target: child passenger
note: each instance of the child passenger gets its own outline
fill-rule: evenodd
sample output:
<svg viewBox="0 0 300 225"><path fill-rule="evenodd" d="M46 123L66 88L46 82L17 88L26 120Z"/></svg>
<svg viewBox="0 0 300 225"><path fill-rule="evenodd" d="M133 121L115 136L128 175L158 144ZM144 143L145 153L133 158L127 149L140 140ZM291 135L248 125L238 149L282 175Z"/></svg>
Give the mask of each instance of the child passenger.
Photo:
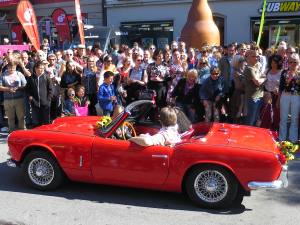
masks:
<svg viewBox="0 0 300 225"><path fill-rule="evenodd" d="M177 117L175 109L171 107L165 107L161 109L160 116L160 120L162 127L158 133L152 136L148 134L142 134L136 137L133 137L129 139L130 141L142 146L162 145L165 146L172 146L181 141L180 135L178 132Z"/></svg>

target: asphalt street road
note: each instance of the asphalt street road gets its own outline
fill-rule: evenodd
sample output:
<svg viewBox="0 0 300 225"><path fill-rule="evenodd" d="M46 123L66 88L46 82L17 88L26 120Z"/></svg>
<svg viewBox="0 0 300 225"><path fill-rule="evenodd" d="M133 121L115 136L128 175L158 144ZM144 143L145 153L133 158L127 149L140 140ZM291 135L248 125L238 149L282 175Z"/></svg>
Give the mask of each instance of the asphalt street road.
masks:
<svg viewBox="0 0 300 225"><path fill-rule="evenodd" d="M253 192L251 197L246 197L241 206L225 210L208 210L195 207L185 196L180 194L125 188L69 182L57 190L50 192L41 192L26 186L19 170L7 167L5 162L7 158L7 149L5 137L0 142L0 225L99 225L194 225L204 225L217 224L228 225L241 224L246 225L250 224L261 225L298 225L300 220L300 161L296 160L289 164L289 188L270 192L264 190Z"/></svg>

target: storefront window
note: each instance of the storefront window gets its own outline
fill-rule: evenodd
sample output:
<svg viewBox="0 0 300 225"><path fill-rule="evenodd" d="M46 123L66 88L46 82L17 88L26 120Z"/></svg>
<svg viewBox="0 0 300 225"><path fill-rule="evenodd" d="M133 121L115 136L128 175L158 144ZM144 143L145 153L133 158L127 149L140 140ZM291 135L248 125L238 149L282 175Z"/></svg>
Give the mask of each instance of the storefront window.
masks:
<svg viewBox="0 0 300 225"><path fill-rule="evenodd" d="M170 43L173 39L173 21L146 21L144 22L127 22L121 23L120 30L122 34L121 38L121 42L130 46L135 42L137 42L146 48L153 44L157 46L157 48L164 48L165 44Z"/></svg>
<svg viewBox="0 0 300 225"><path fill-rule="evenodd" d="M293 24L289 24L291 25L271 25L270 28L270 37L269 43L273 44L271 45L279 43L280 41L284 41L294 46L297 44L296 41L296 29L297 25Z"/></svg>
<svg viewBox="0 0 300 225"><path fill-rule="evenodd" d="M300 17L266 17L261 42L260 46L265 49L275 44L276 45L281 41L285 41L289 44L296 47L300 45ZM260 18L251 18L252 41L256 41L259 33Z"/></svg>

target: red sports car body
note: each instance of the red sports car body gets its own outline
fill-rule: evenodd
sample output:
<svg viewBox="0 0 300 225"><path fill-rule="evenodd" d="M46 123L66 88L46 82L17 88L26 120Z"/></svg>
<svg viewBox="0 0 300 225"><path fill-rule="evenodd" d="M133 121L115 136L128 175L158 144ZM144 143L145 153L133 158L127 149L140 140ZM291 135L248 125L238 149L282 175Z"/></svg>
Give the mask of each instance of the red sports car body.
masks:
<svg viewBox="0 0 300 225"><path fill-rule="evenodd" d="M275 189L287 186L287 167L281 156L271 132L265 129L236 125L216 123L202 123L194 124L193 129L182 136L182 142L177 144L173 147L163 146L155 146L143 147L126 140L111 138L115 131L130 116L130 110L124 110L111 124L106 130L98 130L95 125L99 117L68 117L56 119L52 124L39 127L31 130L17 131L10 134L8 140L9 152L12 158L8 160L8 166L21 166L26 181L34 187L43 190L55 188L59 186L65 176L74 181L134 187L175 192L181 192L185 190L191 199L201 206L213 208L229 206L235 202L241 202L244 195L249 195L251 190L264 188ZM160 128L134 120L134 127L137 134L144 133L156 133ZM145 104L145 100L138 104Z"/></svg>

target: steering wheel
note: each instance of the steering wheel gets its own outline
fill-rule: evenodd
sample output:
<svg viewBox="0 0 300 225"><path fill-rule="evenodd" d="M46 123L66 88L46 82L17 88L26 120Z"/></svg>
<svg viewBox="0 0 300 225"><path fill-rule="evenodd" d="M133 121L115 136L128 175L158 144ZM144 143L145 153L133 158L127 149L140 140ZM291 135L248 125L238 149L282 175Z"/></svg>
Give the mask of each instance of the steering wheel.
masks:
<svg viewBox="0 0 300 225"><path fill-rule="evenodd" d="M135 137L136 136L136 132L134 128L132 123L128 121L125 121L119 128L119 129L116 133L117 138L125 140L127 140L132 137Z"/></svg>

